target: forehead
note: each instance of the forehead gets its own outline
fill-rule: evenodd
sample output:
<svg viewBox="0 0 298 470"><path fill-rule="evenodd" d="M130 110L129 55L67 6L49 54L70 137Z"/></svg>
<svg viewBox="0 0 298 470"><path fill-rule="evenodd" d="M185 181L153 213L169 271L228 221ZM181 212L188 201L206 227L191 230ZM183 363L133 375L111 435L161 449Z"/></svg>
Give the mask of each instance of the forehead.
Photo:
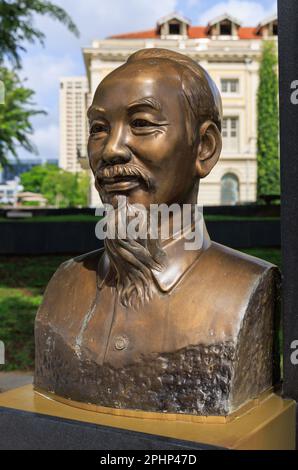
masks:
<svg viewBox="0 0 298 470"><path fill-rule="evenodd" d="M131 64L127 64L115 70L102 81L96 90L93 101L93 105L101 106L108 109L114 108L125 108L135 101L148 97L156 99L161 105L162 110L166 111L182 105L183 96L180 76L175 67L168 64L160 63L162 61L149 61L149 63L144 63L138 62Z"/></svg>

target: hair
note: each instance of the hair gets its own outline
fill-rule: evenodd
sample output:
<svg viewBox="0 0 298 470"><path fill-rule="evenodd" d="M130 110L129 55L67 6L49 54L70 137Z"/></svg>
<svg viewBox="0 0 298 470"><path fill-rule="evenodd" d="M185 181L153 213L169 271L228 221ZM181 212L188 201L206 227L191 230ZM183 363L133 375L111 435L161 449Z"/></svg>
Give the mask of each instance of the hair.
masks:
<svg viewBox="0 0 298 470"><path fill-rule="evenodd" d="M156 60L168 61L175 66L180 75L184 97L187 103L195 129L197 130L205 121L210 120L215 123L221 133L222 113L222 104L220 94L217 87L205 69L192 59L183 54L165 49L159 48L149 48L140 50L132 54L127 60L126 64L142 61L148 61L155 65Z"/></svg>
<svg viewBox="0 0 298 470"><path fill-rule="evenodd" d="M128 233L125 239L120 237L119 233L126 231L128 220L133 220L140 212L137 207L129 203L127 196L118 197L117 198L117 208L113 213L113 217L107 220L107 225L112 224L111 237L105 238L105 248L111 264L111 269L107 283L111 281L116 285L119 296L120 303L125 307L131 307L137 310L142 305L147 302L152 298L155 284L152 272L154 270L160 271L163 267L166 255L161 246L160 239L148 238L132 238ZM145 224L144 227L148 233L148 221L146 218L140 223ZM113 237L113 228L114 222L116 225L116 237ZM122 209L126 209L124 213Z"/></svg>

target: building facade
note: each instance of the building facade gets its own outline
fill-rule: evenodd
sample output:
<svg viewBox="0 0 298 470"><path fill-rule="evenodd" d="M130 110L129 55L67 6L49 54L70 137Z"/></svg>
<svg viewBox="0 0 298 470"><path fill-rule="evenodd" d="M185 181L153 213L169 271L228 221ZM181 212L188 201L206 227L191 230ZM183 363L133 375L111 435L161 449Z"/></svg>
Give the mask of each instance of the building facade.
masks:
<svg viewBox="0 0 298 470"><path fill-rule="evenodd" d="M86 151L88 132L86 113L86 98L89 91L87 77L66 77L60 79L59 108L60 147L59 160L59 166L64 169L72 172L81 171L81 167L79 160L82 155L86 156Z"/></svg>
<svg viewBox="0 0 298 470"><path fill-rule="evenodd" d="M8 180L4 183L0 183L0 204L7 205L16 205L17 203L18 196L19 192L23 190L23 186L21 185L18 177L16 177L16 178L12 180Z"/></svg>
<svg viewBox="0 0 298 470"><path fill-rule="evenodd" d="M277 17L268 18L255 27L242 27L238 20L228 15L223 15L203 26L191 26L188 20L177 14L172 14L160 20L152 30L113 36L104 40L95 40L90 47L84 47L83 52L86 69L88 88L86 103L89 104L100 81L113 70L122 65L133 52L145 48L159 47L174 50L185 54L201 64L209 73L217 85L221 93L223 104L223 123L222 127L223 149L219 162L208 176L201 181L199 201L205 205L228 205L249 203L256 201L257 167L256 145L257 141L257 106L258 72L263 40L277 38ZM91 205L98 206L98 197L92 184Z"/></svg>

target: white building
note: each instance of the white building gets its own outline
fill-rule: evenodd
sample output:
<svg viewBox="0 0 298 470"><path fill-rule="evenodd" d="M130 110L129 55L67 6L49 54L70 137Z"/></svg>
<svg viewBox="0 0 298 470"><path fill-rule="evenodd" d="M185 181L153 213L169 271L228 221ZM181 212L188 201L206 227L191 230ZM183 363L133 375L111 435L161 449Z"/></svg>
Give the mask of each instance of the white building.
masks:
<svg viewBox="0 0 298 470"><path fill-rule="evenodd" d="M200 194L200 201L206 205L233 204L252 202L256 200L257 167L256 152L257 126L257 115L256 100L258 85L258 72L262 40L277 37L277 16L272 17L253 27L242 27L238 20L226 14L214 19L204 26L191 26L188 20L177 14L172 14L160 20L152 30L117 35L103 40L94 40L91 46L83 49L88 85L87 103L90 104L93 95L100 81L115 68L123 64L133 52L145 48L160 47L175 50L187 55L202 65L212 76L222 95L224 112L223 127L223 151L219 162L208 177L201 181ZM67 162L66 138L68 131L64 126L62 133L63 156L60 162ZM73 118L69 118L69 147L75 135L75 126ZM91 192L91 205L98 205L98 198L92 179ZM69 151L69 168L75 166L75 144ZM72 88L69 97L73 100ZM64 94L68 89L65 84Z"/></svg>
<svg viewBox="0 0 298 470"><path fill-rule="evenodd" d="M86 99L88 91L88 83L86 77L66 77L60 79L59 111L60 115L60 143L59 166L64 169L72 172L81 171L81 166L78 159L79 156L86 156L86 151L88 135L88 130L86 114Z"/></svg>
<svg viewBox="0 0 298 470"><path fill-rule="evenodd" d="M14 180L10 180L5 182L6 183L0 183L0 203L3 204L9 204L16 205L19 192L23 190L23 186L21 185L20 184L20 180L17 176Z"/></svg>

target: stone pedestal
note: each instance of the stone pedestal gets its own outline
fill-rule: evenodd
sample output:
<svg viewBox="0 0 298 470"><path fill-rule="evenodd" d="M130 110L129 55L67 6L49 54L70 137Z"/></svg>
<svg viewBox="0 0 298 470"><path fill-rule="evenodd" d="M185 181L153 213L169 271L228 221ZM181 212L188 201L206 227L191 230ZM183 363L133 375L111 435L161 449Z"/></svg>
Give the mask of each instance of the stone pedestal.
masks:
<svg viewBox="0 0 298 470"><path fill-rule="evenodd" d="M78 408L81 404L51 397L35 392L33 386L29 385L0 394L0 449L85 449L108 450L174 450L223 448L228 449L295 449L295 403L291 400L284 400L276 394L268 393L249 403L233 414L227 417L210 416L204 417L185 415L140 412L129 410L116 410L107 408L87 409Z"/></svg>

